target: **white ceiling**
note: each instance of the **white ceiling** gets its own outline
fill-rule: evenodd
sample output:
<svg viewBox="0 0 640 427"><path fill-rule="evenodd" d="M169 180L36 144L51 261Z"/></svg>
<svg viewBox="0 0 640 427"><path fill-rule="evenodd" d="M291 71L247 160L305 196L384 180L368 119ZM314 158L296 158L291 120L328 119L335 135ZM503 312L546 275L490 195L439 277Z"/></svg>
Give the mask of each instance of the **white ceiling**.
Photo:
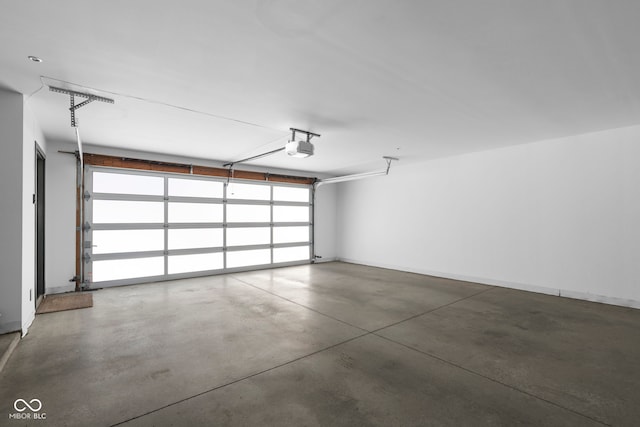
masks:
<svg viewBox="0 0 640 427"><path fill-rule="evenodd" d="M291 159L281 152L252 163L257 165L335 174L384 167L381 155L397 155L404 163L640 123L640 2L636 0L451 0L429 1L389 0L327 0L143 1L31 0L0 3L0 85L29 95L39 89L42 82L115 98L115 105L93 103L77 111L84 143L218 160L235 160L277 148L285 144L291 126L323 134L315 142L316 156L306 159ZM68 97L48 91L45 86L29 99L47 138L74 140L69 123ZM40 56L45 62L38 64L27 60L28 55Z"/></svg>

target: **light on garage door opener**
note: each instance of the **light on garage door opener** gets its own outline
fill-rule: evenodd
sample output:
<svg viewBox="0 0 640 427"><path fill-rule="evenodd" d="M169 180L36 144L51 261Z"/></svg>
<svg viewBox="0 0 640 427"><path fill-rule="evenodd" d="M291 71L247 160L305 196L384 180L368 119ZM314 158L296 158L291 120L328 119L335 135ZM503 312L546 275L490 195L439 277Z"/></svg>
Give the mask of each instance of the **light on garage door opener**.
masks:
<svg viewBox="0 0 640 427"><path fill-rule="evenodd" d="M292 137L290 141L285 145L285 150L287 154L292 157L305 158L310 156L314 154L314 146L310 141L313 136L317 136L320 137L320 135L306 131L302 131L294 128L289 128L292 132ZM306 139L302 139L296 138L296 132L306 134Z"/></svg>

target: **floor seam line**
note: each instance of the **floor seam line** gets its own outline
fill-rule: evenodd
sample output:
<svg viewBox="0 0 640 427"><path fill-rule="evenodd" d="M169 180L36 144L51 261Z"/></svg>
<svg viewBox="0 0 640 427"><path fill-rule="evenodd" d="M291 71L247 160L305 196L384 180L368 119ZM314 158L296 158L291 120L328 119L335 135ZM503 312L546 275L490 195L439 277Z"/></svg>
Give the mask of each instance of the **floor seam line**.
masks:
<svg viewBox="0 0 640 427"><path fill-rule="evenodd" d="M236 277L230 276L234 279L246 285L256 289L264 292L268 294L284 300L316 313L349 326L360 330L364 332L371 333L376 331L370 331L361 327L351 324L343 320L334 317L325 313L323 313L317 310L282 296L259 287Z"/></svg>
<svg viewBox="0 0 640 427"><path fill-rule="evenodd" d="M500 381L473 370L457 364L446 359L416 348L393 339L376 333L378 331L374 331L370 333L375 336L404 347L411 350L449 365L485 379L515 391L544 402L556 407L567 411L606 426L613 426L611 424L556 403L509 384Z"/></svg>
<svg viewBox="0 0 640 427"><path fill-rule="evenodd" d="M304 359L332 349L372 334L372 332L365 331L367 332L340 342L321 349L277 365L232 381L195 394L168 404L145 413L122 421L111 425L111 427L122 425L126 423L146 416L162 410L215 391L244 381L286 366Z"/></svg>
<svg viewBox="0 0 640 427"><path fill-rule="evenodd" d="M489 288L451 302L428 310L397 322L393 323L371 331L374 334L380 331L400 324L434 312L443 308L448 307L457 303L474 297L489 291L495 289L495 287L491 287Z"/></svg>

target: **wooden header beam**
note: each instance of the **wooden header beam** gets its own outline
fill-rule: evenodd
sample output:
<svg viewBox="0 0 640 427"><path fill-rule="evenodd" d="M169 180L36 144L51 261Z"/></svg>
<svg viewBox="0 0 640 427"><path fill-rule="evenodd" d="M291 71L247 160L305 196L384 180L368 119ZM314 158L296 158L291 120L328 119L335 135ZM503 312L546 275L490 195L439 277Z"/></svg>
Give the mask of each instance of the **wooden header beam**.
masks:
<svg viewBox="0 0 640 427"><path fill-rule="evenodd" d="M143 170L174 173L191 175L212 176L226 178L230 176L230 169L182 164L120 157L96 154L84 153L84 164L89 165L110 167ZM262 181L311 185L318 179L311 177L301 177L233 169L232 178Z"/></svg>

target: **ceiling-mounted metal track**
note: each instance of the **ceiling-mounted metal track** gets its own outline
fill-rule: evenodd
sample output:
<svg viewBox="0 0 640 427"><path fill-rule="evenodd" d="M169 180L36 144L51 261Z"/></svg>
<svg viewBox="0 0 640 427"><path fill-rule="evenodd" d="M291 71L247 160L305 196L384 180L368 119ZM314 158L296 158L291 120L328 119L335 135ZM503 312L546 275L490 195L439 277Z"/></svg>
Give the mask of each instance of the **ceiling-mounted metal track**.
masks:
<svg viewBox="0 0 640 427"><path fill-rule="evenodd" d="M397 161L400 159L396 157L387 156L383 156L383 158L387 164L386 170L374 171L342 176L317 180L314 184L314 188L318 188L320 186L326 184L331 184L344 182L362 179L371 177L388 175L389 173L392 161Z"/></svg>
<svg viewBox="0 0 640 427"><path fill-rule="evenodd" d="M223 163L223 167L230 167L232 168L234 164L241 163L249 161L258 159L284 150L285 148L286 147L282 147L277 149L267 152L253 156L232 162L228 162L224 164Z"/></svg>
<svg viewBox="0 0 640 427"><path fill-rule="evenodd" d="M292 132L292 140L296 140L295 139L296 132L305 134L307 138L307 142L310 142L311 138L314 137L319 137L322 135L315 133L295 128L289 128Z"/></svg>
<svg viewBox="0 0 640 427"><path fill-rule="evenodd" d="M70 96L70 101L71 127L77 127L77 121L75 115L75 111L80 108L94 101L103 102L113 104L114 100L112 99L95 95L71 90L57 87L49 86L50 91L65 94ZM84 101L78 104L75 104L75 96L86 98Z"/></svg>
<svg viewBox="0 0 640 427"><path fill-rule="evenodd" d="M285 147L281 147L270 151L236 161L224 163L222 167L227 167L232 168L236 164L259 159L266 156L285 150ZM295 140L296 132L306 134L306 141L309 143L312 137L319 137L322 135L315 133L295 128L290 128L292 134L291 141Z"/></svg>

